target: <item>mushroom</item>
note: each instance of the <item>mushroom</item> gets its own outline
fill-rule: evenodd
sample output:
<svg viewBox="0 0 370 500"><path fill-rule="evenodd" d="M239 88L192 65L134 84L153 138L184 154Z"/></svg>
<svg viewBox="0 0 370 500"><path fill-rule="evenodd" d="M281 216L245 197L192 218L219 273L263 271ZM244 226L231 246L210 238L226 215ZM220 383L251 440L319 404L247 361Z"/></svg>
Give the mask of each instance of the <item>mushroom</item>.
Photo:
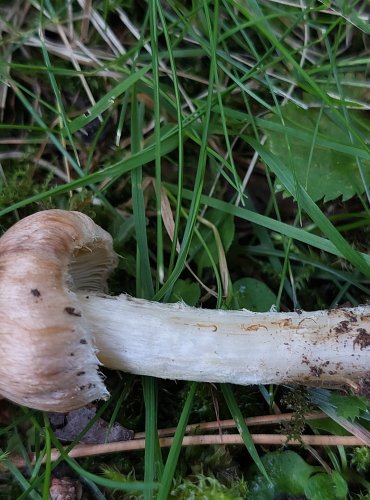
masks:
<svg viewBox="0 0 370 500"><path fill-rule="evenodd" d="M126 295L112 296L105 294L107 277L117 263L110 235L82 213L59 210L49 210L34 214L18 222L0 238L0 334L1 340L0 393L14 402L42 410L66 412L82 406L96 399L106 399L109 395L99 371L99 365L128 372L162 378L212 382L228 382L238 384L300 384L320 386L350 386L359 393L366 394L370 375L370 305L309 312L300 311L256 313L245 310L239 311L211 310L188 307L182 303L165 304L136 299Z"/></svg>

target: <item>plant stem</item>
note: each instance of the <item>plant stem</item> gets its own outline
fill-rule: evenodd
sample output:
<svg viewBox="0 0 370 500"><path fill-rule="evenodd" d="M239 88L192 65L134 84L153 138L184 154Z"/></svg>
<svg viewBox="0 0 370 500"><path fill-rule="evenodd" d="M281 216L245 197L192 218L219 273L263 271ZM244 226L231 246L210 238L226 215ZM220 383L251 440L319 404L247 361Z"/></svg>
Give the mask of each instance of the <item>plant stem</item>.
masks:
<svg viewBox="0 0 370 500"><path fill-rule="evenodd" d="M309 312L300 311L287 313L213 310L197 309L180 304L162 304L129 297L125 295L114 297L89 294L78 293L83 314L90 324L100 360L106 367L133 373L163 378L211 382L227 382L244 385L255 384L300 384L318 386L337 386L350 385L356 392L365 393L370 389L366 386L370 365L370 306Z"/></svg>

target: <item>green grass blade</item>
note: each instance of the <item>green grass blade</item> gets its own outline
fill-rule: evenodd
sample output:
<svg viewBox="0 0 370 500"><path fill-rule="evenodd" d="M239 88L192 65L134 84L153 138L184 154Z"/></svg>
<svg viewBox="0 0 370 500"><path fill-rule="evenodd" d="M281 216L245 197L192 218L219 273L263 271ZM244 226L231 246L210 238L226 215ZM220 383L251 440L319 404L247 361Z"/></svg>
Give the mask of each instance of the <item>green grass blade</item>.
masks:
<svg viewBox="0 0 370 500"><path fill-rule="evenodd" d="M238 430L249 453L254 462L260 471L264 476L270 483L270 479L263 465L253 442L252 438L239 407L236 400L231 387L229 384L221 384L221 389L226 402L230 412L234 420Z"/></svg>
<svg viewBox="0 0 370 500"><path fill-rule="evenodd" d="M43 494L42 496L43 500L49 500L49 493L51 482L51 450L50 427L50 423L48 418L45 412L43 414L44 422L45 440L46 452L45 457L46 459L45 470L43 488Z"/></svg>
<svg viewBox="0 0 370 500"><path fill-rule="evenodd" d="M96 484L114 490L130 492L144 492L150 490L152 490L158 486L154 484L153 485L140 482L121 482L107 479L99 475L94 474L87 471L82 467L73 459L66 455L63 458L68 464L77 474L82 476Z"/></svg>
<svg viewBox="0 0 370 500"><path fill-rule="evenodd" d="M61 92L54 75L51 69L52 65L50 60L49 55L45 46L44 39L43 35L39 38L41 38L41 47L48 75L50 82L55 98L57 105L58 115L61 119L68 139L73 151L76 163L78 167L78 172L81 176L83 173L79 164L79 159L72 135L69 129L68 124L68 119L62 101ZM40 23L42 26L42 21L40 18Z"/></svg>
<svg viewBox="0 0 370 500"><path fill-rule="evenodd" d="M157 465L160 453L158 453L160 449L157 428L157 408L158 404L157 399L157 381L152 377L142 377L145 406L145 461L144 482L147 484L153 484L156 476L160 469ZM150 500L153 496L153 489L149 489L143 493L146 500Z"/></svg>
<svg viewBox="0 0 370 500"><path fill-rule="evenodd" d="M189 213L189 217L186 224L180 250L176 264L173 271L164 285L156 295L156 300L169 295L175 282L183 270L191 243L197 219L207 163L207 154L209 131L211 123L211 116L213 101L214 82L216 67L216 62L214 58L211 58L209 77L208 91L205 114L203 119L202 128L202 138L194 185L194 197L192 198ZM207 2L203 0L203 8L207 21L207 26L210 40L212 40L213 34L209 14Z"/></svg>
<svg viewBox="0 0 370 500"><path fill-rule="evenodd" d="M76 118L69 123L68 132L65 127L62 132L66 134L69 132L73 133L79 130L89 124L96 118L103 114L107 109L111 107L115 100L130 89L151 69L151 65L147 65L140 69L137 70L115 86L108 92L83 115Z"/></svg>
<svg viewBox="0 0 370 500"><path fill-rule="evenodd" d="M138 257L137 261L136 292L137 296L149 299L153 298L154 290L152 281L146 230L146 222L145 205L142 184L142 170L139 166L131 171L132 195L133 213L136 232L137 244L137 253ZM131 138L132 154L138 153L140 147L142 126L136 94L136 90L134 86L131 101Z"/></svg>
<svg viewBox="0 0 370 500"><path fill-rule="evenodd" d="M37 492L35 492L32 486L14 464L9 460L3 458L2 462L10 472L18 483L23 489L28 491L28 496L26 497L35 500L42 500L43 496L42 498Z"/></svg>
<svg viewBox="0 0 370 500"><path fill-rule="evenodd" d="M183 128L183 119L178 77L174 53L171 46L171 42L164 14L162 9L161 2L157 0L157 5L158 13L163 29L163 33L165 38L172 75L173 86L175 97L175 105L178 133L178 171L177 198L173 239L171 247L170 261L168 267L168 273L171 274L174 266L176 254L176 248L180 226L182 198L182 191L184 180L184 149L183 145L184 141Z"/></svg>
<svg viewBox="0 0 370 500"><path fill-rule="evenodd" d="M157 500L166 500L170 492L177 464L182 447L182 443L190 413L192 408L194 397L198 384L194 382L190 385L190 389L184 404L169 453L167 459L163 473L160 488L158 493Z"/></svg>
<svg viewBox="0 0 370 500"><path fill-rule="evenodd" d="M157 4L156 0L149 0L149 7L150 27L151 45L153 80L154 98L154 133L155 155L155 184L157 220L156 254L157 258L157 270L156 289L158 290L160 284L162 284L164 279L163 244L163 238L161 196L161 180L162 176L161 171L161 125L160 102L159 60L158 51L158 33Z"/></svg>
<svg viewBox="0 0 370 500"><path fill-rule="evenodd" d="M212 207L266 228L288 237L309 245L329 253L340 257L344 257L340 250L329 240L304 230L276 220L250 210L235 206L231 204L202 194L201 201L202 204ZM370 256L366 254L353 250L366 264L370 266ZM185 199L192 199L194 193L189 190L184 190L183 195ZM176 191L176 187L168 185L166 187L171 191Z"/></svg>
<svg viewBox="0 0 370 500"><path fill-rule="evenodd" d="M146 219L144 198L142 186L142 168L139 167L131 171L132 193L134 222L136 231L137 247L137 261L136 265L137 273L136 278L137 292L137 296L149 299L153 298L154 290L151 275L148 244L146 230ZM157 381L151 377L142 377L142 382L144 394L145 408L145 428L146 436L144 466L144 481L148 484L152 484L156 474L156 459L158 455L159 443L157 429ZM133 153L137 153L140 147L141 139L142 122L137 99L135 85L132 90L131 103L131 145ZM153 496L153 490L149 489L143 493L145 500L150 500Z"/></svg>

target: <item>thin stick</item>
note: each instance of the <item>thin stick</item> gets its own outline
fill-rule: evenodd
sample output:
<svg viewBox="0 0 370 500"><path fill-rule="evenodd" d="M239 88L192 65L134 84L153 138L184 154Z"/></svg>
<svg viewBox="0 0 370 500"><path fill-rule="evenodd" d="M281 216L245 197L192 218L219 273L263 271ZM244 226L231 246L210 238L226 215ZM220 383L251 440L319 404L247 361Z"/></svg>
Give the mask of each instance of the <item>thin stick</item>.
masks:
<svg viewBox="0 0 370 500"><path fill-rule="evenodd" d="M215 421L191 424L186 427L186 434L202 431L210 431L214 430L236 428L235 420L231 419ZM278 424L284 422L289 422L294 418L295 414L293 413L284 413L286 414L268 415L244 418L247 426L268 425ZM328 418L326 414L322 412L312 412L304 416L305 421ZM159 437L168 437L174 435L176 431L176 427L160 429L158 431ZM135 439L145 438L145 432L135 433Z"/></svg>
<svg viewBox="0 0 370 500"><path fill-rule="evenodd" d="M286 435L262 434L251 434L253 442L258 445L283 446L287 445L292 446L300 446L304 445L317 446L364 446L363 441L354 436L318 435L303 435L298 439L291 439ZM122 452L135 451L145 449L145 439L132 439L134 440L111 443L92 445L78 444L67 455L72 458L77 458ZM221 435L218 434L214 435L184 436L182 446L217 445L243 445L244 443L239 434L233 434ZM25 461L20 457L8 457L13 464L20 468L25 467ZM173 441L172 437L159 438L159 443L162 448L170 447ZM57 460L60 456L60 452L56 449L52 449L50 458L52 462ZM31 454L30 459L32 464L36 462L36 456Z"/></svg>

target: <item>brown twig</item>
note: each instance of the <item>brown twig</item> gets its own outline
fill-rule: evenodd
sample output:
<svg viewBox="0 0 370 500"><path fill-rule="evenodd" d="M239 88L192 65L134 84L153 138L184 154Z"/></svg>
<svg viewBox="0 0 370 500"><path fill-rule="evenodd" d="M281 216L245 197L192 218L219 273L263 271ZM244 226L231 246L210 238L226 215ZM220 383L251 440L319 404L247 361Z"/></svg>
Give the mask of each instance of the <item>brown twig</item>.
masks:
<svg viewBox="0 0 370 500"><path fill-rule="evenodd" d="M262 434L252 434L251 436L254 443L258 445L282 446L286 445L293 446L309 445L314 446L363 446L363 442L356 437L352 436L320 435L303 435L298 439L291 439L286 435ZM103 444L91 445L78 444L67 455L72 458L77 458L122 452L135 451L145 449L145 439L141 438L127 441ZM233 434L221 435L210 435L185 436L181 446L218 445L243 445L243 440L239 434ZM159 438L159 443L161 448L170 447L174 441L172 437ZM25 467L25 461L20 457L8 457L13 464L20 468ZM55 461L60 457L60 452L56 449L52 449L50 458L52 462ZM30 457L31 463L35 463L36 457L33 453ZM47 460L44 458L43 463Z"/></svg>
<svg viewBox="0 0 370 500"><path fill-rule="evenodd" d="M191 434L202 431L210 431L222 429L228 429L237 427L233 419L229 419L227 420L213 421L187 425L185 433L187 434ZM271 415L267 415L245 418L246 426L273 425L291 421L295 414L290 412L290 413ZM304 417L306 421L327 418L326 414L322 412L314 412L307 414ZM173 435L176 431L176 427L173 428L159 429L158 432L159 437L168 437ZM135 433L135 439L145 438L145 432Z"/></svg>
<svg viewBox="0 0 370 500"><path fill-rule="evenodd" d="M277 446L287 445L328 446L364 446L363 441L354 436L334 436L326 435L320 436L304 435L297 439L290 439L288 435L266 434L251 434L252 439L255 444ZM77 458L122 452L135 451L145 449L145 432L135 433L134 440L92 445L79 444L69 451L68 457ZM184 436L182 446L217 445L243 445L243 440L239 434L224 434L206 435L196 435ZM283 414L259 416L246 418L245 421L248 426L274 425L289 421L295 416L292 412ZM187 425L186 434L202 431L224 430L237 427L233 419ZM160 447L171 447L176 427L158 430ZM326 418L326 414L322 412L313 412L304 416L306 421L310 420ZM9 460L19 468L25 467L25 461L20 457L10 455ZM51 461L56 461L60 456L59 450L53 449L51 453ZM30 463L35 463L37 458L35 454L30 454Z"/></svg>

